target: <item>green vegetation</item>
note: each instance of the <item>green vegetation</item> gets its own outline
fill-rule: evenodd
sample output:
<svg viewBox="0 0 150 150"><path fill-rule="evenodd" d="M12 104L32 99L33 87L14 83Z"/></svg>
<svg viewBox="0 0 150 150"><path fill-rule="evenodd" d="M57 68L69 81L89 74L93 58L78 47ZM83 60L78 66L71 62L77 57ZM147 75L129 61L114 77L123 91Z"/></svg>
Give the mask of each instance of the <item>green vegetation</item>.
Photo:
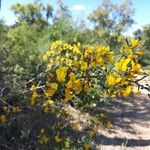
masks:
<svg viewBox="0 0 150 150"><path fill-rule="evenodd" d="M131 27L134 22L133 17L134 12L131 1L127 0L121 4L116 4L112 3L108 0L103 0L102 4L96 9L91 12L88 19L93 28L88 28L83 21L75 22L68 7L61 0L57 0L57 10L55 11L52 5L44 5L40 2L36 3L32 3L24 5L19 3L12 5L11 9L17 17L17 22L11 26L7 26L1 19L0 24L0 149L38 149L45 150L53 148L56 149L90 149L94 148L92 142L99 128L110 128L112 124L108 116L103 112L96 116L94 110L99 104L101 109L107 100L113 97L128 96L138 92L133 90L134 82L140 88L149 89L141 85L135 79L136 75L143 74L145 78L148 75L143 73L140 62L145 65L150 65L150 25L145 26L143 31L138 30L135 34L136 39L126 38L123 34ZM80 120L74 122L72 109L78 109L83 113L87 112L91 114L88 125L81 129L84 123ZM138 48L141 43L141 48L145 54L142 58L143 52ZM140 42L139 38L143 39Z"/></svg>

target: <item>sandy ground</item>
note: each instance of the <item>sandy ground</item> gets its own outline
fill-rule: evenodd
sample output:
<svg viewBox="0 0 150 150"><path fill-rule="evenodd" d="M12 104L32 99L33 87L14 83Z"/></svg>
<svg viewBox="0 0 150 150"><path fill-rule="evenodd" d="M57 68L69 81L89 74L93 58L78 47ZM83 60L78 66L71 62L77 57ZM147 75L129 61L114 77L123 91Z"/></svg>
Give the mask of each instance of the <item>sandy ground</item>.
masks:
<svg viewBox="0 0 150 150"><path fill-rule="evenodd" d="M113 125L112 129L99 131L99 133L96 138L95 142L97 143L97 149L108 150L120 150L124 149L131 150L150 150L150 99L146 96L148 95L141 94L131 99L127 99L114 101L109 104L108 104L109 109L108 114L113 121Z"/></svg>
<svg viewBox="0 0 150 150"><path fill-rule="evenodd" d="M97 140L100 144L99 145L97 141L97 149L106 150L150 150L150 99L147 94L149 93L145 90L141 90L141 94L137 95L132 98L128 98L119 100L111 101L108 105L109 109L107 109L108 113L110 117L113 121L113 128L109 130L104 131L100 131L98 137L97 135ZM146 85L144 84L148 83L150 86L150 77L148 77L139 83Z"/></svg>

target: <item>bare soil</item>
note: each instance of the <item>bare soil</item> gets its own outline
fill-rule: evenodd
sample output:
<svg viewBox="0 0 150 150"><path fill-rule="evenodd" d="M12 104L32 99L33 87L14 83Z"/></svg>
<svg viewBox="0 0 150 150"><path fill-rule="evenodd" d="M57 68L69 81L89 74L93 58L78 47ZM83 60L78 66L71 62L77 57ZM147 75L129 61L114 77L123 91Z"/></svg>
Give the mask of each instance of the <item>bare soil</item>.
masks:
<svg viewBox="0 0 150 150"><path fill-rule="evenodd" d="M107 104L106 110L108 114L113 122L113 126L112 129L99 131L99 133L96 138L97 142L97 149L108 150L150 150L150 99L147 94L149 93L145 90L142 90L141 93L131 98L118 99L111 102ZM140 84L144 84L142 85L149 84L150 86L150 78L148 75L148 77L141 81L140 80Z"/></svg>
<svg viewBox="0 0 150 150"><path fill-rule="evenodd" d="M97 144L97 149L108 150L123 150L121 149L130 150L150 150L150 100L147 95L143 94L141 94L131 98L112 101L108 104L107 111L107 112L109 116L113 122L113 126L111 129L101 130L98 134L95 141Z"/></svg>

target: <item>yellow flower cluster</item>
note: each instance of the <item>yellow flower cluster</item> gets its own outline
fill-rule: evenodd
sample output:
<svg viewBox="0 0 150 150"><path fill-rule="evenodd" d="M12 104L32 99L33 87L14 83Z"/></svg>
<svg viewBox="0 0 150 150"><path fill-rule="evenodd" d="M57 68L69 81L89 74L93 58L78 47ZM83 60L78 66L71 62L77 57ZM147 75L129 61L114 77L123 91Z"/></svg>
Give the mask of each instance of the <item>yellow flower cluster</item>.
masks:
<svg viewBox="0 0 150 150"><path fill-rule="evenodd" d="M44 94L39 95L36 91L36 87L33 85L30 89L34 91L31 97L31 104L35 104L37 98L44 95L44 103L43 101L44 112L48 112L50 108L55 101L68 101L72 100L76 97L82 98L83 93L85 94L91 92L95 89L100 86L102 91L106 94L106 90L109 97L110 96L115 96L119 95L128 96L133 92L133 83L129 81L134 79L138 73L142 75L141 66L138 62L138 57L143 55L143 52L135 50L140 43L138 40L131 40L131 44L125 47L121 53L121 57L119 58L111 51L109 47L105 46L82 47L80 43L72 44L67 43L60 40L52 43L48 51L44 54L43 59L47 64L47 80L45 86L43 90Z"/></svg>
<svg viewBox="0 0 150 150"><path fill-rule="evenodd" d="M143 73L141 69L141 64L138 63L138 57L143 55L143 52L141 51L135 51L135 48L141 43L137 40L131 40L131 46L125 47L125 48L122 55L120 60L115 63L113 71L110 72L108 76L107 74L106 81L109 88L108 92L109 92L110 95L114 97L117 95L129 96L130 93L135 93L135 91L133 91L133 87L134 85L131 81L137 77L137 75L141 75Z"/></svg>

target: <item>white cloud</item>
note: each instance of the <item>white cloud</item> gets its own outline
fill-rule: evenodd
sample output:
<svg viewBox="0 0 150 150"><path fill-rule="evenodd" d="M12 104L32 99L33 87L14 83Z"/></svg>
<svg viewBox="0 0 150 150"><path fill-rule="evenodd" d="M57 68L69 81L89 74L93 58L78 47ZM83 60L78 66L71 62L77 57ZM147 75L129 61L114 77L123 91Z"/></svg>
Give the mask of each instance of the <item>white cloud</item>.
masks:
<svg viewBox="0 0 150 150"><path fill-rule="evenodd" d="M86 8L85 5L80 4L77 4L73 5L73 10L75 11L82 12L80 11L85 11Z"/></svg>

